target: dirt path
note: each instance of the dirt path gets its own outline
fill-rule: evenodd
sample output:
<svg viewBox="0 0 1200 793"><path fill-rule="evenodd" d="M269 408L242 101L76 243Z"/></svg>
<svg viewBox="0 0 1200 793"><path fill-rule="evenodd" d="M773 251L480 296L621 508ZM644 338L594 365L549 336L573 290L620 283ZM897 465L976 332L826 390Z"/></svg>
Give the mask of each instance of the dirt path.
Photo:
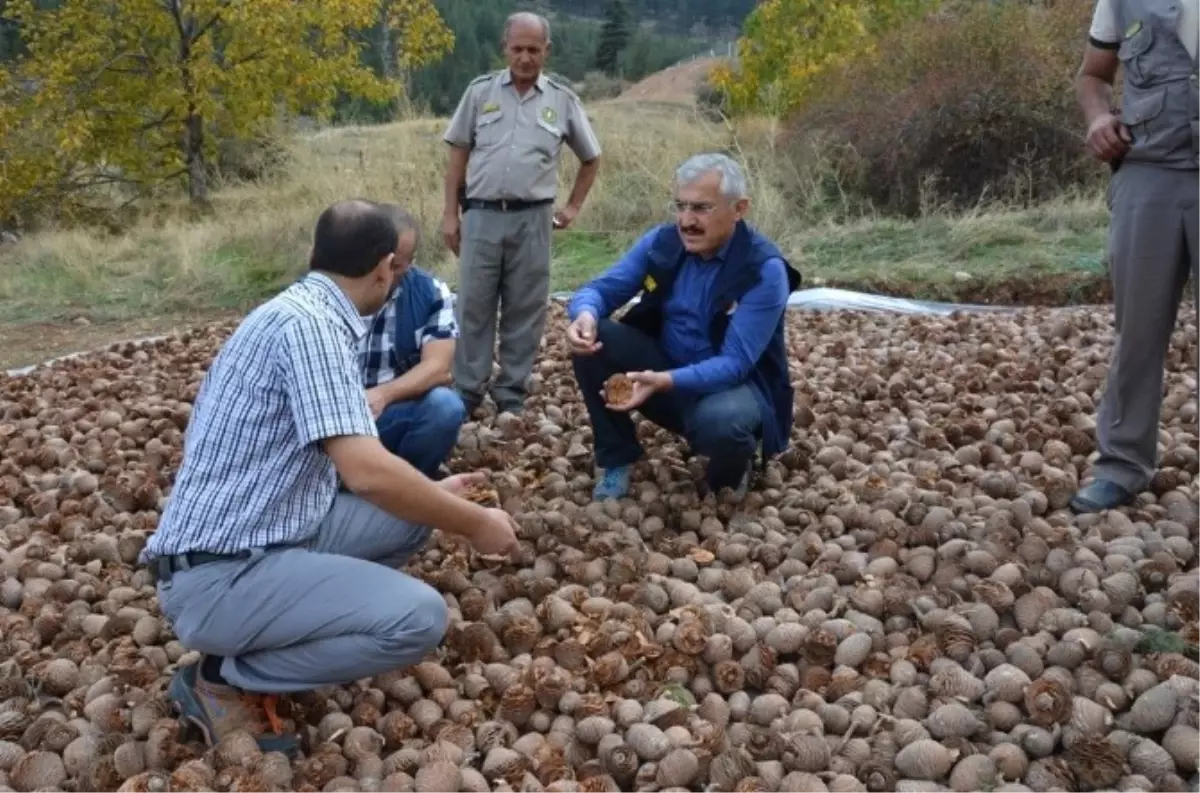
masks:
<svg viewBox="0 0 1200 793"><path fill-rule="evenodd" d="M0 324L0 372L40 363L59 356L103 348L111 344L139 338L182 332L188 328L238 316L231 312L192 313L186 316L174 315L95 323L50 322L18 324Z"/></svg>
<svg viewBox="0 0 1200 793"><path fill-rule="evenodd" d="M686 104L694 104L696 99L696 91L705 80L710 70L724 59L716 58L698 58L698 59L673 66L656 73L649 75L622 93L615 101L655 101Z"/></svg>

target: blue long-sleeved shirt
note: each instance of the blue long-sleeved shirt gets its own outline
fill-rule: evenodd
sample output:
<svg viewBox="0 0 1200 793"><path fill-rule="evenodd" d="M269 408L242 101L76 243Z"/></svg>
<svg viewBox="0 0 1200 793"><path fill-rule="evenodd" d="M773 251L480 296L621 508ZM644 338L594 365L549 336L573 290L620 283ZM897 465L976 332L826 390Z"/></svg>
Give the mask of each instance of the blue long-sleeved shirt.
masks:
<svg viewBox="0 0 1200 793"><path fill-rule="evenodd" d="M784 263L778 258L769 259L762 268L762 279L744 295L734 311L721 350L714 350L710 342L707 309L716 275L728 252L729 242L708 260L689 253L681 264L670 294L663 307L663 321L660 342L663 351L675 368L670 371L674 388L681 392L699 395L722 391L743 382L763 353L787 304L788 286ZM654 231L642 237L613 267L581 288L568 304L568 315L572 321L585 311L598 318L606 317L632 299L641 290L646 274Z"/></svg>

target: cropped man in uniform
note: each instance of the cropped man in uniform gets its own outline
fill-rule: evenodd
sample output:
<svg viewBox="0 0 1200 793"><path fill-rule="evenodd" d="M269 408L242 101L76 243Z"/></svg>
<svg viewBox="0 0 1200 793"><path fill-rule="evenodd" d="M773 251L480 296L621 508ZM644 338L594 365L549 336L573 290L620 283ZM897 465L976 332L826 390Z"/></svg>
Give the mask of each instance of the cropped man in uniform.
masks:
<svg viewBox="0 0 1200 793"><path fill-rule="evenodd" d="M550 47L549 23L541 16L525 12L512 15L507 21L502 42L509 68L475 78L467 87L443 138L451 147L446 175L443 233L447 246L461 258L458 283L460 339L455 352L454 379L469 414L479 407L492 371L497 309L499 303L499 375L489 392L500 411L519 412L523 407L528 379L542 337L549 296L551 231L568 227L580 210L597 174L601 148L575 92L541 72ZM555 212L558 158L564 141L582 162L566 205Z"/></svg>
<svg viewBox="0 0 1200 793"><path fill-rule="evenodd" d="M1189 270L1195 278L1198 259L1198 121L1197 0L1097 0L1086 53L1077 79L1077 96L1087 123L1086 145L1091 152L1113 168L1108 202L1112 213L1109 242L1115 309L1116 337L1108 378L1098 410L1097 433L1099 452L1092 482L1077 493L1070 505L1076 512L1095 512L1127 504L1151 482L1157 466L1157 441L1166 355ZM1121 107L1114 111L1110 94L1119 65L1123 74Z"/></svg>

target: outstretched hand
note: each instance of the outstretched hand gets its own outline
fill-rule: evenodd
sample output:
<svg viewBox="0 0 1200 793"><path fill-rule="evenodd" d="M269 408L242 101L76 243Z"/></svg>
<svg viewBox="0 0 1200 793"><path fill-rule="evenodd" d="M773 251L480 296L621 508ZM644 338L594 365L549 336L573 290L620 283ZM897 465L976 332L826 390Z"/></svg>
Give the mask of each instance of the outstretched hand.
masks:
<svg viewBox="0 0 1200 793"><path fill-rule="evenodd" d="M520 549L517 537L517 524L514 518L503 510L498 508L487 508L485 523L477 528L470 543L478 554L494 556L503 555L515 562L520 559Z"/></svg>
<svg viewBox="0 0 1200 793"><path fill-rule="evenodd" d="M568 344L571 353L575 355L590 355L599 350L602 346L597 339L597 321L590 312L585 311L569 325L566 332Z"/></svg>
<svg viewBox="0 0 1200 793"><path fill-rule="evenodd" d="M452 475L437 481L436 484L443 489L457 496L462 497L473 487L485 481L487 477L486 472L472 472Z"/></svg>
<svg viewBox="0 0 1200 793"><path fill-rule="evenodd" d="M464 533L475 552L483 555L496 556L508 556L510 560L515 561L519 558L520 550L516 534L517 524L511 515L499 508L485 508L483 522L472 527ZM488 473L479 471L448 476L436 482L437 486L459 497L464 497L470 489L486 481L488 477Z"/></svg>
<svg viewBox="0 0 1200 793"><path fill-rule="evenodd" d="M626 412L637 408L646 402L653 395L670 389L672 384L671 375L666 372L643 371L626 373L626 377L632 384L632 392L629 398L623 402L614 404L608 401L608 397L604 390L601 392L605 399L607 407L615 411Z"/></svg>

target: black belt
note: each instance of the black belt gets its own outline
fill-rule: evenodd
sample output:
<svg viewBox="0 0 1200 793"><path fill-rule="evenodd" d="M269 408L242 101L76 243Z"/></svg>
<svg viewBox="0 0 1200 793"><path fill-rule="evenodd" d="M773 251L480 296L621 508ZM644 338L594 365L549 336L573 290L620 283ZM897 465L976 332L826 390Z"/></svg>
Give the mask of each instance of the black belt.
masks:
<svg viewBox="0 0 1200 793"><path fill-rule="evenodd" d="M151 562L151 566L155 573L156 583L169 582L175 573L181 572L204 564L227 561L231 561L250 558L252 554L248 549L232 554L218 554L206 552L192 552L158 557Z"/></svg>
<svg viewBox="0 0 1200 793"><path fill-rule="evenodd" d="M512 199L487 200L466 198L463 202L463 209L486 209L506 212L511 211L519 211L553 203L553 199L530 200Z"/></svg>

